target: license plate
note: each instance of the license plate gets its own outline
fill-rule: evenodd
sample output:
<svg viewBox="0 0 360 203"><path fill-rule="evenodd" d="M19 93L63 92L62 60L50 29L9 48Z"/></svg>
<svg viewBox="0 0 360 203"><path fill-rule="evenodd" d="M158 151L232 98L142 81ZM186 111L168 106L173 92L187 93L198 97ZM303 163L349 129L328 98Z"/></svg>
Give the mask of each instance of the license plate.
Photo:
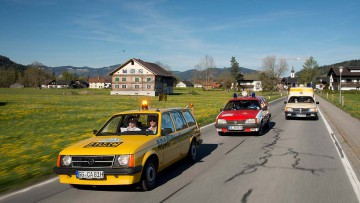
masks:
<svg viewBox="0 0 360 203"><path fill-rule="evenodd" d="M306 114L297 114L297 117L306 117Z"/></svg>
<svg viewBox="0 0 360 203"><path fill-rule="evenodd" d="M243 126L230 126L229 125L228 130L243 130Z"/></svg>
<svg viewBox="0 0 360 203"><path fill-rule="evenodd" d="M79 179L104 179L104 171L76 171L76 177Z"/></svg>

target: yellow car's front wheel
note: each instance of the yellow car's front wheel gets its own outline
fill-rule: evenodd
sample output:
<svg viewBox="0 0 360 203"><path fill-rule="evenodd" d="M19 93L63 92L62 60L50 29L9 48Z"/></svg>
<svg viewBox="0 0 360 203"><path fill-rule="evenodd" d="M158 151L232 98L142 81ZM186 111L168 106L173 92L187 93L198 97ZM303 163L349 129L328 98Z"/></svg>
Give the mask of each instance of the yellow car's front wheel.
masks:
<svg viewBox="0 0 360 203"><path fill-rule="evenodd" d="M157 165L155 160L153 159L149 159L146 163L143 171L141 180L140 184L141 190L146 191L148 191L153 189L156 187L157 179Z"/></svg>

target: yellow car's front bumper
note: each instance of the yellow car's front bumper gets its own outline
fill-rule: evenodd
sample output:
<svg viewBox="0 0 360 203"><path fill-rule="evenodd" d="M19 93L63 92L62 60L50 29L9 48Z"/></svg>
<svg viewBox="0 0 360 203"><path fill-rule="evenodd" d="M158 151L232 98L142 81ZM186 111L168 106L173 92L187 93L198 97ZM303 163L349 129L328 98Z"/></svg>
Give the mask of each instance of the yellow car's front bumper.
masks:
<svg viewBox="0 0 360 203"><path fill-rule="evenodd" d="M89 185L128 185L136 183L140 181L141 176L142 166L138 166L133 168L125 168L121 169L113 168L98 168L94 170L93 168L74 168L58 167L54 167L54 172L59 175L60 183L70 184ZM82 171L104 171L104 179L81 179L77 178L76 173L77 170Z"/></svg>
<svg viewBox="0 0 360 203"><path fill-rule="evenodd" d="M128 175L107 175L106 174L105 179L98 179L100 180L94 179L89 180L85 179L79 179L74 175L59 175L59 177L60 183L69 184L88 185L130 185L139 182L141 177L141 173L136 173L138 174Z"/></svg>

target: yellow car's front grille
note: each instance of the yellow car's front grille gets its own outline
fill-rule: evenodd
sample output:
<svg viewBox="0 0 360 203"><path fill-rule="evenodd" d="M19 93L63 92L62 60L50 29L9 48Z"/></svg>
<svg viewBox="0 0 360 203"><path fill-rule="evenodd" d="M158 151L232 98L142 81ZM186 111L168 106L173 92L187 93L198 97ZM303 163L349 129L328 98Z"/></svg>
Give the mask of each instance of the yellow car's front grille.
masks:
<svg viewBox="0 0 360 203"><path fill-rule="evenodd" d="M114 156L72 156L72 167L92 167L96 168L97 167L112 167L112 165L114 161Z"/></svg>

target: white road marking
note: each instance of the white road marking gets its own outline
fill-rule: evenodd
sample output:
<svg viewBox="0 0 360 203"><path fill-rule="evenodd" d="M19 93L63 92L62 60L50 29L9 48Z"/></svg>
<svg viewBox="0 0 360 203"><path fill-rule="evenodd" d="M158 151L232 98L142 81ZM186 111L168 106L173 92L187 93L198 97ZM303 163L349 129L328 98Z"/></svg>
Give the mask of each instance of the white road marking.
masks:
<svg viewBox="0 0 360 203"><path fill-rule="evenodd" d="M358 179L349 161L339 143L336 137L337 136L331 136L334 135L334 134L330 126L322 113L320 109L319 108L319 113L321 116L328 131L331 138L334 142L333 143L339 155L341 161L344 167L349 179L355 193L359 202L360 202L360 184Z"/></svg>
<svg viewBox="0 0 360 203"><path fill-rule="evenodd" d="M48 184L54 181L58 180L58 177L56 177L51 179L50 179L29 187L23 189L0 197L0 200L3 200L12 196L22 193L26 192L35 188L40 187L44 185Z"/></svg>

